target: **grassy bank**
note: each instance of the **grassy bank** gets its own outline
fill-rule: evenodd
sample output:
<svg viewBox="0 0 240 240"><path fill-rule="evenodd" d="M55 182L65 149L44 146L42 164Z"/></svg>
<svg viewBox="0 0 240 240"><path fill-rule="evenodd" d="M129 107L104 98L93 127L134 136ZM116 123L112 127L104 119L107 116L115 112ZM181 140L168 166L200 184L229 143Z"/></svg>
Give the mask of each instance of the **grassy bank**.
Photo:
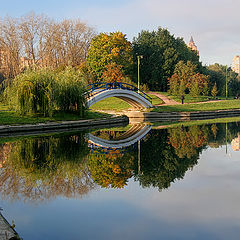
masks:
<svg viewBox="0 0 240 240"><path fill-rule="evenodd" d="M188 94L186 94L185 93L184 98L185 96L184 103L188 103L205 102L211 100L217 100L215 99L211 96L199 96L195 97ZM158 92L161 94L167 96L167 97L180 103L181 103L181 96L179 95L170 95L169 93L165 92ZM221 100L225 100L225 97L223 96L218 96L217 99ZM231 97L228 97L228 100L232 100L235 98Z"/></svg>
<svg viewBox="0 0 240 240"><path fill-rule="evenodd" d="M96 119L111 116L109 115L104 113L100 113L92 111L87 111L85 117L81 119L78 115L70 113L57 112L56 111L52 117L45 117L34 115L36 116L22 116L13 111L10 111L6 110L4 106L0 105L0 125L5 125L26 124L31 124L40 123L51 122L66 121L70 121L88 119Z"/></svg>
<svg viewBox="0 0 240 240"><path fill-rule="evenodd" d="M236 109L240 109L240 100L222 100L224 101L213 102L209 102L197 104L184 104L165 106L160 106L152 110L152 111L157 112L182 112L201 111L208 111L219 110Z"/></svg>
<svg viewBox="0 0 240 240"><path fill-rule="evenodd" d="M90 107L93 110L114 110L118 111L125 110L129 109L131 106L129 104L122 100L118 98L112 97L105 99L96 103Z"/></svg>

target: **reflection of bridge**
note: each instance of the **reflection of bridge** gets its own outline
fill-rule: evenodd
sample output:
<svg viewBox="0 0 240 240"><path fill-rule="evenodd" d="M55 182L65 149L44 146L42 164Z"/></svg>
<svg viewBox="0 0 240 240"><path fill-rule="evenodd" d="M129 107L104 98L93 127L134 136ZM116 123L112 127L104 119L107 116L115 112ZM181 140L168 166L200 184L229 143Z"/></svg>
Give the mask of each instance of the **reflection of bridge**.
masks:
<svg viewBox="0 0 240 240"><path fill-rule="evenodd" d="M87 134L87 136L89 143L93 145L93 146L105 148L122 148L130 146L134 144L140 140L146 135L148 134L152 127L153 126L148 125L136 124L138 125L133 125L132 127L119 137L112 140L108 140L97 137L92 134L91 133Z"/></svg>
<svg viewBox="0 0 240 240"><path fill-rule="evenodd" d="M145 93L134 86L126 83L116 82L112 83L96 83L88 85L88 96L87 103L88 107L89 107L97 102L110 97L116 97L121 99L125 101L129 104L134 108L137 109L148 108L152 107L152 98L150 97Z"/></svg>

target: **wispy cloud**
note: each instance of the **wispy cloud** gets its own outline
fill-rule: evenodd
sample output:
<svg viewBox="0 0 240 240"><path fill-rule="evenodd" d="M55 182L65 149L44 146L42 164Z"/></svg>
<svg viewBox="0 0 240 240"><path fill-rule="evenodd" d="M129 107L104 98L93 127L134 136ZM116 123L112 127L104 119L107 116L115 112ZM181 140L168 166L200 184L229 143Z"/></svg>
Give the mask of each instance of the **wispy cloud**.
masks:
<svg viewBox="0 0 240 240"><path fill-rule="evenodd" d="M183 37L187 43L191 36L192 35L199 49L201 60L205 63L212 63L217 62L225 64L230 64L234 55L240 54L240 23L239 18L240 0L149 0L123 0L119 1L103 0L70 0L66 1L60 0L47 0L37 1L23 0L20 5L17 0L14 0L10 2L5 1L1 4L0 15L18 16L31 11L38 13L44 13L52 17L60 19L63 18L79 18L93 26L101 32L118 31L124 32L130 40L142 30L156 30L158 26L166 28L176 36ZM13 2L19 8L12 8Z"/></svg>
<svg viewBox="0 0 240 240"><path fill-rule="evenodd" d="M176 36L183 37L187 42L193 34L193 36L199 48L202 61L209 64L216 61L225 64L231 62L232 58L235 54L239 54L240 50L240 33L238 30L240 26L239 16L240 2L236 0L204 0L200 1L196 0L170 0L166 1L162 0L133 0L121 5L112 5L92 6L88 7L83 11L76 8L68 15L80 16L91 24L97 27L101 31L115 31L119 30L125 32L130 39L144 29L151 30L157 29L158 26L168 28L170 32Z"/></svg>

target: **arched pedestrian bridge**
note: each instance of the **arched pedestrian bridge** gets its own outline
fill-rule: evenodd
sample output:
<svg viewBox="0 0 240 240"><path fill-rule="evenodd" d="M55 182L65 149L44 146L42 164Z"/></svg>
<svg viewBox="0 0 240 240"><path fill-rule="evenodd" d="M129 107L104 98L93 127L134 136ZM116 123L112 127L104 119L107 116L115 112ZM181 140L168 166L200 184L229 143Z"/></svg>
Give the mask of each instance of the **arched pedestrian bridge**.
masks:
<svg viewBox="0 0 240 240"><path fill-rule="evenodd" d="M97 137L90 133L86 136L88 140L89 143L92 144L92 147L111 148L122 148L130 146L134 144L140 140L149 133L152 128L152 126L148 125L147 125L138 124L134 125L128 130L123 134L117 138L116 138L112 140L108 140Z"/></svg>
<svg viewBox="0 0 240 240"><path fill-rule="evenodd" d="M129 104L135 109L139 109L150 108L152 107L152 98L145 93L134 86L126 83L116 82L112 83L97 83L91 84L87 86L87 91L88 95L87 100L87 106L89 107L94 104L106 98L112 97L116 97L121 99L128 103Z"/></svg>

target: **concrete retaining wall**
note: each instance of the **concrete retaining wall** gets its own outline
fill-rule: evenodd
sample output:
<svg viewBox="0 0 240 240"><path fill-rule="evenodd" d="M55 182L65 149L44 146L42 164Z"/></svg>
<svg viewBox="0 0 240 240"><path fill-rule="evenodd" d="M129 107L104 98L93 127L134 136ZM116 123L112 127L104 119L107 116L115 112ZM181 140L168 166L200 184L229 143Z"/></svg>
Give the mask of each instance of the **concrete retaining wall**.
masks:
<svg viewBox="0 0 240 240"><path fill-rule="evenodd" d="M127 116L115 116L113 117L95 120L84 120L74 121L52 122L35 124L13 125L4 125L0 126L0 136L24 135L27 133L33 133L31 134L42 133L54 132L63 131L67 131L71 130L72 131L85 129L97 127L106 127L118 124L128 124L129 120Z"/></svg>
<svg viewBox="0 0 240 240"><path fill-rule="evenodd" d="M195 120L214 119L219 118L236 117L240 116L240 109L235 109L233 110L226 110L208 111L188 112L150 112L144 113L144 117L146 121L184 121Z"/></svg>
<svg viewBox="0 0 240 240"><path fill-rule="evenodd" d="M179 121L186 121L195 120L214 119L218 118L235 117L240 117L240 109L233 109L229 110L225 110L207 111L185 112L148 112L132 110L118 111L120 112L112 111L100 111L110 114L125 115L130 118L129 119L130 124L131 123L147 121L149 122L153 122L160 121L158 122Z"/></svg>

